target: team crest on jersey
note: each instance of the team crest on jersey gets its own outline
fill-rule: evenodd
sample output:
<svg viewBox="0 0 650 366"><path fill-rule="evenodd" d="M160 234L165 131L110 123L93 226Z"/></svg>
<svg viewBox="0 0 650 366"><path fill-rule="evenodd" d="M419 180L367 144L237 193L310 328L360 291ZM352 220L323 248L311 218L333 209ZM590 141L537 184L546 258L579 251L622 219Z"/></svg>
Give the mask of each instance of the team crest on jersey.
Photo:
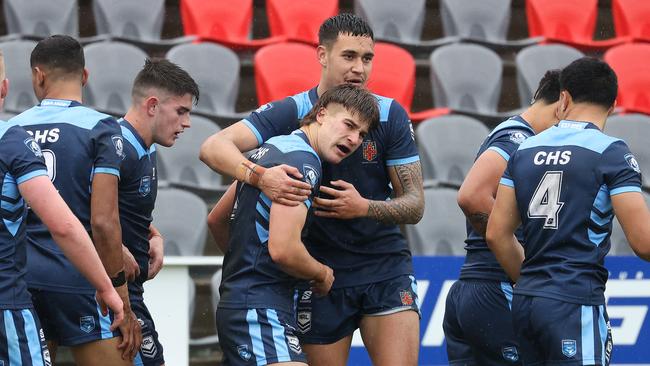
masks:
<svg viewBox="0 0 650 366"><path fill-rule="evenodd" d="M93 316L81 316L79 320L80 328L83 332L88 333L95 329L95 320Z"/></svg>
<svg viewBox="0 0 650 366"><path fill-rule="evenodd" d="M410 306L412 305L414 301L413 296L411 292L407 290L403 290L405 291L400 291L400 297L402 305L406 306Z"/></svg>
<svg viewBox="0 0 650 366"><path fill-rule="evenodd" d="M502 347L502 355L504 359L511 362L515 362L519 360L517 349L515 346L510 346L506 347Z"/></svg>
<svg viewBox="0 0 650 366"><path fill-rule="evenodd" d="M143 176L141 179L139 189L139 194L142 196L146 196L150 193L151 189L151 177L149 176Z"/></svg>
<svg viewBox="0 0 650 366"><path fill-rule="evenodd" d="M292 335L287 335L286 338L287 338L287 342L291 351L297 354L301 354L303 352L302 351L298 338Z"/></svg>
<svg viewBox="0 0 650 366"><path fill-rule="evenodd" d="M24 143L36 157L41 157L44 155L43 154L38 143L36 142L34 138L30 137L26 139L25 138Z"/></svg>
<svg viewBox="0 0 650 366"><path fill-rule="evenodd" d="M269 110L274 106L270 103L267 103L259 107L254 111L257 113L259 113L264 112Z"/></svg>
<svg viewBox="0 0 650 366"><path fill-rule="evenodd" d="M249 361L252 356L251 352L249 350L247 345L241 345L237 346L237 351L240 357L245 361Z"/></svg>
<svg viewBox="0 0 650 366"><path fill-rule="evenodd" d="M142 355L148 358L153 358L156 356L157 352L157 348L154 340L152 335L148 335L148 336L142 338L142 341L140 349Z"/></svg>
<svg viewBox="0 0 650 366"><path fill-rule="evenodd" d="M303 164L303 174L305 178L310 184L313 187L317 185L318 181L318 174L316 169L310 165L306 164Z"/></svg>
<svg viewBox="0 0 650 366"><path fill-rule="evenodd" d="M624 158L631 168L638 173L641 173L640 167L636 159L633 154L626 154Z"/></svg>
<svg viewBox="0 0 650 366"><path fill-rule="evenodd" d="M362 151L363 157L366 162L376 162L376 158L378 153L376 143L375 141L364 141L362 145Z"/></svg>
<svg viewBox="0 0 650 366"><path fill-rule="evenodd" d="M122 136L117 135L113 135L115 136L112 136L112 141L114 145L116 153L119 157L123 159L125 158L124 149L123 139Z"/></svg>
<svg viewBox="0 0 650 366"><path fill-rule="evenodd" d="M562 341L562 354L569 358L575 356L577 352L577 344L576 340L566 339Z"/></svg>
<svg viewBox="0 0 650 366"><path fill-rule="evenodd" d="M297 319L298 329L303 334L307 332L311 329L311 312L309 311L299 311L297 315Z"/></svg>
<svg viewBox="0 0 650 366"><path fill-rule="evenodd" d="M528 136L522 132L518 131L512 131L514 132L510 132L510 136L509 137L510 141L515 142L513 143L519 144L523 143L527 138Z"/></svg>

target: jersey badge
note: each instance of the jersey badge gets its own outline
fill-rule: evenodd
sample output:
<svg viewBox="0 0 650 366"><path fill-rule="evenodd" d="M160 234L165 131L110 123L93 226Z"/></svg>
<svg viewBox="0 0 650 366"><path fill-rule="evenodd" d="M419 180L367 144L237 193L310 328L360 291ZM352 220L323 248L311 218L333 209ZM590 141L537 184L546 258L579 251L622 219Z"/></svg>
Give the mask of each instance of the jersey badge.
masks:
<svg viewBox="0 0 650 366"><path fill-rule="evenodd" d="M318 181L318 174L315 168L307 164L303 164L303 171L305 179L309 182L312 187L315 187Z"/></svg>
<svg viewBox="0 0 650 366"><path fill-rule="evenodd" d="M157 352L157 348L152 335L149 335L142 338L142 341L140 349L143 356L150 358L154 358L156 356Z"/></svg>
<svg viewBox="0 0 650 366"><path fill-rule="evenodd" d="M563 339L565 340L562 340L562 354L569 358L575 356L577 352L577 345L576 340L567 339Z"/></svg>
<svg viewBox="0 0 650 366"><path fill-rule="evenodd" d="M269 148L265 147L260 147L255 153L251 155L251 159L257 161L263 157L269 150Z"/></svg>
<svg viewBox="0 0 650 366"><path fill-rule="evenodd" d="M633 170L638 173L641 173L640 167L637 160L636 159L633 154L626 154L624 158L625 158L626 161Z"/></svg>
<svg viewBox="0 0 650 366"><path fill-rule="evenodd" d="M80 330L86 333L90 333L91 331L95 329L95 320L93 316L84 316L80 317L79 322Z"/></svg>
<svg viewBox="0 0 650 366"><path fill-rule="evenodd" d="M25 138L24 143L36 157L42 157L43 155L39 145L32 137L30 137L26 139Z"/></svg>
<svg viewBox="0 0 650 366"><path fill-rule="evenodd" d="M151 189L151 177L149 176L143 176L141 179L139 189L139 193L142 197L146 196L150 193Z"/></svg>
<svg viewBox="0 0 650 366"><path fill-rule="evenodd" d="M376 158L378 153L376 143L375 141L364 141L362 145L362 151L363 157L366 162L376 162Z"/></svg>
<svg viewBox="0 0 650 366"><path fill-rule="evenodd" d="M508 346L502 348L502 355L505 360L512 362L516 362L520 359L519 358L516 346Z"/></svg>
<svg viewBox="0 0 650 366"><path fill-rule="evenodd" d="M400 298L402 305L407 306L411 306L413 303L414 302L413 297L410 291L404 290L406 291L400 291Z"/></svg>
<svg viewBox="0 0 650 366"><path fill-rule="evenodd" d="M240 357L245 361L249 361L252 356L252 355L248 348L248 345L241 345L237 346L237 351Z"/></svg>
<svg viewBox="0 0 650 366"><path fill-rule="evenodd" d="M311 312L309 311L299 311L297 314L297 320L298 330L303 334L307 332L311 329Z"/></svg>
<svg viewBox="0 0 650 366"><path fill-rule="evenodd" d="M287 335L286 338L287 338L287 342L289 346L290 350L296 354L301 354L302 350L299 341L297 337L292 335Z"/></svg>
<svg viewBox="0 0 650 366"><path fill-rule="evenodd" d="M259 113L264 112L271 109L274 106L270 103L266 103L255 110L256 113Z"/></svg>
<svg viewBox="0 0 650 366"><path fill-rule="evenodd" d="M510 141L511 141L517 144L520 144L524 142L528 136L522 132L518 131L512 131L514 132L510 132L510 136L509 137Z"/></svg>
<svg viewBox="0 0 650 366"><path fill-rule="evenodd" d="M117 135L113 135L115 136L112 136L112 141L114 145L116 153L120 158L124 159L125 157L124 150L124 146L122 136Z"/></svg>

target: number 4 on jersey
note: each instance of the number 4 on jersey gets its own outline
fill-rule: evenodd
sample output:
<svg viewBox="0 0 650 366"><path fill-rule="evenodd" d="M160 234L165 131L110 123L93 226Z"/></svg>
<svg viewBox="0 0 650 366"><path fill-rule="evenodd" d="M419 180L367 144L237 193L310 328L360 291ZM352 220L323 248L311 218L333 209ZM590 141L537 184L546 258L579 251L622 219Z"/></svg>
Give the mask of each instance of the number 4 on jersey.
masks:
<svg viewBox="0 0 650 366"><path fill-rule="evenodd" d="M544 218L544 229L557 229L558 225L558 215L564 203L559 201L561 190L563 171L547 171L544 175L538 185L530 202L528 209L528 218Z"/></svg>

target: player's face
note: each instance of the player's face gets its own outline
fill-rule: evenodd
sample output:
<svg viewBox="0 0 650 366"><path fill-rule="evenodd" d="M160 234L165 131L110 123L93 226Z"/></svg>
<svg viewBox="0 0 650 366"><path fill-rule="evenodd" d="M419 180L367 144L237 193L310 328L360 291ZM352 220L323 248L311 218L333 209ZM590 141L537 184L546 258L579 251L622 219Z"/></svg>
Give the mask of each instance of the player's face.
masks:
<svg viewBox="0 0 650 366"><path fill-rule="evenodd" d="M374 43L370 37L344 35L340 34L330 49L320 46L319 49L319 60L323 68L323 81L328 88L345 83L353 84L364 88L370 75L374 53Z"/></svg>
<svg viewBox="0 0 650 366"><path fill-rule="evenodd" d="M192 108L192 97L189 93L181 97L177 96L170 96L160 100L157 107L153 131L154 142L165 147L169 147L173 145L185 128L190 128L190 112Z"/></svg>
<svg viewBox="0 0 650 366"><path fill-rule="evenodd" d="M357 114L353 114L339 104L330 104L320 112L317 119L321 126L319 133L319 141L318 146L321 154L321 158L330 163L338 163L345 158L353 153L361 144L365 135L368 133L369 126L367 122L361 120Z"/></svg>

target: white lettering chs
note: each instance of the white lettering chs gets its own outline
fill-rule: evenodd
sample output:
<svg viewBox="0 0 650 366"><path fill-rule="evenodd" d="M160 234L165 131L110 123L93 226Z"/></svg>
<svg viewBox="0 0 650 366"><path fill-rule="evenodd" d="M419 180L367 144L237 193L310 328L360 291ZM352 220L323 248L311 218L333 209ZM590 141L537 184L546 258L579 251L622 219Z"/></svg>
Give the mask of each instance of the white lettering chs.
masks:
<svg viewBox="0 0 650 366"><path fill-rule="evenodd" d="M540 151L535 154L533 161L535 165L565 165L569 163L571 156L571 151L556 151L550 152Z"/></svg>

